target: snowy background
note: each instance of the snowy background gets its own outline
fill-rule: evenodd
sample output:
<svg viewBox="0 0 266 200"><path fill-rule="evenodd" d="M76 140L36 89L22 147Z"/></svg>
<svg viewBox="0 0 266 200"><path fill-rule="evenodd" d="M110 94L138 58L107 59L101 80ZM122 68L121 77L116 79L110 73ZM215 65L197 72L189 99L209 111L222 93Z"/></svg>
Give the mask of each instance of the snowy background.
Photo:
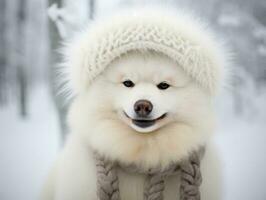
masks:
<svg viewBox="0 0 266 200"><path fill-rule="evenodd" d="M91 18L96 18L109 12L114 9L141 3L154 4L162 2L172 6L181 7L187 7L209 22L212 27L228 44L235 54L235 60L232 67L234 74L231 81L231 85L221 96L217 104L217 108L219 116L219 125L217 133L214 139L218 146L221 153L224 172L224 200L266 200L266 41L266 0L260 0L175 0L169 1L113 0L12 0L0 0L0 142L0 200L37 200L41 185L58 152L62 146L66 130L64 121L67 104L62 103L65 99L56 93L61 87L55 84L57 78L54 72L54 67L59 58L55 51L58 47L61 38L68 38Z"/></svg>

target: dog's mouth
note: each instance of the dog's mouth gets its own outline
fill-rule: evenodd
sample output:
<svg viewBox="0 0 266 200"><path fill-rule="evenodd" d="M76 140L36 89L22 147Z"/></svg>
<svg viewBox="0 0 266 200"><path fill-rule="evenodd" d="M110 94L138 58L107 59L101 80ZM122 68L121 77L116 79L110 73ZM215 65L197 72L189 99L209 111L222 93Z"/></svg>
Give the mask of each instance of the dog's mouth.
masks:
<svg viewBox="0 0 266 200"><path fill-rule="evenodd" d="M168 113L165 113L159 117L155 119L143 118L134 118L134 119L128 116L126 112L124 112L125 116L132 121L133 124L141 128L147 128L153 126L157 122L165 118L167 114Z"/></svg>

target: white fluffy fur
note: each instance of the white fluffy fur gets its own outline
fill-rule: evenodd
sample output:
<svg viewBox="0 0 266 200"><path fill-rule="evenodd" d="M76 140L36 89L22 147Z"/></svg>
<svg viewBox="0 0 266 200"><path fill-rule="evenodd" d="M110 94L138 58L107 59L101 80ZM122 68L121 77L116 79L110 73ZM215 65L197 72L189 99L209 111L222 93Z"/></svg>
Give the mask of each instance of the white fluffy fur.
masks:
<svg viewBox="0 0 266 200"><path fill-rule="evenodd" d="M93 82L87 90L77 96L72 104L69 115L69 122L72 134L69 139L51 177L45 192L45 199L68 200L77 199L81 200L96 199L96 176L95 165L92 155L92 149L113 160L118 160L124 163L134 163L143 168L148 168L157 165L165 166L171 162L178 162L192 151L202 145L206 144L213 130L213 117L212 100L209 94L184 72L182 68L165 56L155 53L133 53L129 53L111 63L109 68ZM154 106L152 115L156 116L167 111L168 115L155 130L149 133L139 133L120 116L123 110L131 115L133 111L133 105L136 100L144 98L150 100ZM119 173L122 199L130 200L141 199L143 190L144 177L138 176L130 176L121 172ZM204 181L210 188L203 187L205 200L219 199L216 191L217 187L216 172L212 172L212 165L216 166L216 161L209 161L214 157L208 157L213 151L207 153L206 164L209 175L204 175ZM166 200L175 200L177 195L178 181L172 178L167 181L165 194ZM156 86L161 81L166 81L171 84L170 88L164 91L159 90ZM127 78L135 82L135 88L126 88L121 82Z"/></svg>
<svg viewBox="0 0 266 200"><path fill-rule="evenodd" d="M145 50L150 49L165 54L178 63L190 76L198 81L198 83L214 95L224 76L225 70L227 53L224 49L222 44L217 40L207 26L197 18L187 14L187 12L183 12L170 9L145 8L134 10L128 10L124 13L117 14L91 23L89 27L80 33L75 39L68 43L63 51L65 61L63 65L68 70L69 79L72 87L78 92L87 88L90 83L101 73L103 72L112 61L128 51L137 50Z"/></svg>
<svg viewBox="0 0 266 200"><path fill-rule="evenodd" d="M153 56L151 55L145 56L132 53L112 63L103 75L97 78L87 90L76 98L70 110L69 121L74 132L81 134L89 143L92 147L109 158L121 161L127 163L136 163L144 167L151 167L160 164L164 166L185 156L191 151L204 143L212 131L213 125L213 114L210 96L183 72L175 63L167 58L157 54ZM168 117L162 123L168 124L154 131L151 135L147 134L136 134L136 131L124 122L123 111L132 116L134 103L141 99L147 99L151 101L154 106L153 112L150 114L158 117L164 113L168 113ZM162 81L167 81L173 86L165 91L161 91L155 86ZM121 84L125 79L130 79L137 85L131 89L127 88Z"/></svg>
<svg viewBox="0 0 266 200"><path fill-rule="evenodd" d="M92 152L97 151L107 158L128 164L133 163L143 168L148 168L159 165L164 167L171 162L177 162L202 145L206 145L213 131L214 123L212 96L220 83L224 65L223 55L213 38L198 22L182 15L162 14L158 11L150 12L146 11L145 15L130 15L130 17L114 17L110 26L108 22L96 23L89 32L85 31L76 41L70 44L65 52L65 63L68 67L69 78L77 95L70 108L68 118L71 134L47 182L43 195L43 200L96 200L96 170ZM120 35L113 35L114 32L125 31L122 27L139 27L139 23L143 29L149 24L160 29L160 34L165 33L164 37L176 38L175 32L180 35L179 41L181 46L171 40L165 40L163 46L146 43L131 46L117 50L105 48L111 41L115 43L119 37L129 36L131 32ZM202 199L207 200L220 199L219 161L214 149L208 146L202 165L203 176ZM155 118L167 112L167 117L154 125L151 129L144 131L137 127L125 116L124 112L132 118L134 117L133 104L140 99L148 99L154 106L151 116ZM143 196L144 177L136 175L129 175L119 170L120 189L122 200L141 200ZM178 181L177 177L166 180L165 200L176 200L178 196ZM172 86L164 91L158 89L156 85L165 80ZM127 88L121 83L127 79L132 80L136 85L132 88ZM167 44L172 48L167 48Z"/></svg>

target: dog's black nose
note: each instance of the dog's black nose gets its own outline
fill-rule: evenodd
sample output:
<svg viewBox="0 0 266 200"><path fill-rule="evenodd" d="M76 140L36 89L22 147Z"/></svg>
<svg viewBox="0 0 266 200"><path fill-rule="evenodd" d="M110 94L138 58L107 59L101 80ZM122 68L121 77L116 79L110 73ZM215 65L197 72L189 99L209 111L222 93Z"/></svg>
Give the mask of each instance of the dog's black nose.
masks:
<svg viewBox="0 0 266 200"><path fill-rule="evenodd" d="M147 100L138 100L134 105L134 109L137 115L141 117L147 117L149 115L153 108L153 106L151 102Z"/></svg>

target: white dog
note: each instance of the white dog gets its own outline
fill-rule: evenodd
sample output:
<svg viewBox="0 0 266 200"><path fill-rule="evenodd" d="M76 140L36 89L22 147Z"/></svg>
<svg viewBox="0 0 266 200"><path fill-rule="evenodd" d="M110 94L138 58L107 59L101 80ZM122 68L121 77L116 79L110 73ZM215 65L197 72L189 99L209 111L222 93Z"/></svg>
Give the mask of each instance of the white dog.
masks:
<svg viewBox="0 0 266 200"><path fill-rule="evenodd" d="M94 156L95 151L107 159L127 164L134 164L143 169L148 169L156 166L167 167L170 163L178 162L192 151L203 145L207 145L206 150L201 166L203 181L201 188L201 195L203 200L216 200L221 199L221 183L218 157L214 148L207 143L213 132L214 124L214 114L212 102L213 96L211 86L216 80L221 64L213 51L207 36L203 38L204 47L200 49L200 54L208 53L207 57L215 69L207 69L216 72L208 77L201 74L200 78L205 80L198 81L196 72L187 71L183 63L175 61L170 55L152 47L120 49L121 53L116 56L111 56L110 62L98 62L102 67L105 63L107 68L99 73L92 69L84 71L91 63L97 61L90 58L83 58L89 54L100 59L96 54L95 49L91 51L87 48L96 48L97 44L102 42L97 39L93 40L92 46L88 46L87 40L79 40L68 53L67 64L72 66L71 75L77 94L70 108L68 121L72 133L69 138L46 184L43 196L45 200L97 200L97 174ZM118 170L120 196L122 200L139 200L143 199L145 175L128 173L121 169ZM169 177L166 181L164 193L164 200L178 200L178 191L179 179L174 177ZM201 39L200 29L195 35L196 40L190 36L194 34L189 31L188 38L201 47L197 42ZM98 28L96 34L88 37L103 37L103 33L111 33L107 31L100 32ZM180 26L179 34L188 33L188 28ZM147 23L154 22L154 17L148 18ZM86 78L86 71L95 76ZM191 21L186 21L181 24L189 26ZM172 22L180 25L183 19ZM203 61L198 60L197 66L201 65ZM102 54L102 59L107 57ZM123 25L121 21L118 27ZM103 54L107 51L101 50ZM188 65L193 65L193 61Z"/></svg>

